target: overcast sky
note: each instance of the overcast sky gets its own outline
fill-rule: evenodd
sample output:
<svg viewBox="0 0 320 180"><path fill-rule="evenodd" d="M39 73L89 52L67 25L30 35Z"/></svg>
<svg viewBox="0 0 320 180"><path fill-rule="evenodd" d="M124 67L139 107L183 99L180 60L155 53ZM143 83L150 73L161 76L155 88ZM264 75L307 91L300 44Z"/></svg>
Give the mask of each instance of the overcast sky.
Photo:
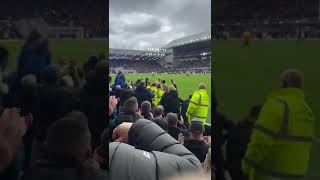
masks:
<svg viewBox="0 0 320 180"><path fill-rule="evenodd" d="M132 49L139 49L137 50L145 49L149 47L160 48L172 40L186 36L203 32L210 32L211 28L211 0L109 0L109 48Z"/></svg>

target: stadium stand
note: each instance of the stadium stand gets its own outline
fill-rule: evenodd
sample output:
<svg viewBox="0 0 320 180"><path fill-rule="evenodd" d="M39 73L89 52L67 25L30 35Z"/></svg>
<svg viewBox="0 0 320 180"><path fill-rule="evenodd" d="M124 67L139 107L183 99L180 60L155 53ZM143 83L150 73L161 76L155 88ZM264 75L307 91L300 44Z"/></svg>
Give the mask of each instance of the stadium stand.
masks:
<svg viewBox="0 0 320 180"><path fill-rule="evenodd" d="M295 2L284 0L274 1L276 0L260 2L262 1L252 1L248 0L244 1L234 0L230 0L226 1L217 1L215 4L212 17L214 24L212 24L212 31L217 39L229 39L227 38L240 39L245 31L249 31L254 39L304 39L308 38L313 39L320 37L320 18L319 0L302 1L295 1ZM227 14L221 12L234 12Z"/></svg>
<svg viewBox="0 0 320 180"><path fill-rule="evenodd" d="M150 73L152 72L159 73L188 72L210 72L211 68L211 33L200 33L175 40L165 45L159 49L136 50L116 49L110 49L109 55L110 67L110 71L113 73L117 73L114 69L121 67L128 70L134 70L138 73Z"/></svg>
<svg viewBox="0 0 320 180"><path fill-rule="evenodd" d="M6 6L0 6L0 22L5 22L0 24L0 37L6 39L13 39L18 38L22 36L19 32L19 28L15 24L16 21L25 20L36 18L41 18L47 23L49 27L64 27L64 29L73 29L73 31L77 30L77 27L82 27L83 31L80 32L83 34L78 37L84 37L105 38L108 33L108 26L107 10L104 2L97 0L93 1L85 0L80 0L75 3L72 1L61 1L63 0L52 1L46 0L42 1L32 0L34 1L23 2L15 0L6 3Z"/></svg>

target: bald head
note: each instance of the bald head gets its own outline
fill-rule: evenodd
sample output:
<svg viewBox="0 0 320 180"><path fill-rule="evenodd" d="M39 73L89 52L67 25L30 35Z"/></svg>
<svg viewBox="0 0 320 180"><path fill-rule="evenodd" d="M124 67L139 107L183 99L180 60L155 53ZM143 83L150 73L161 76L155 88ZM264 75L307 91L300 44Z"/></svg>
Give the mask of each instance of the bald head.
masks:
<svg viewBox="0 0 320 180"><path fill-rule="evenodd" d="M198 89L205 89L206 87L206 85L204 83L200 83L198 87Z"/></svg>
<svg viewBox="0 0 320 180"><path fill-rule="evenodd" d="M21 80L21 83L22 87L27 87L25 88L31 87L35 87L37 84L37 80L36 76L32 74L27 74L29 75L25 75Z"/></svg>
<svg viewBox="0 0 320 180"><path fill-rule="evenodd" d="M168 88L168 90L169 92L174 91L177 89L172 85L171 84Z"/></svg>
<svg viewBox="0 0 320 180"><path fill-rule="evenodd" d="M164 112L164 107L162 105L158 105L154 110L154 115L155 117L162 116Z"/></svg>
<svg viewBox="0 0 320 180"><path fill-rule="evenodd" d="M289 70L285 70L281 75L281 86L284 88L290 88L290 87L302 89L304 84L304 76L302 72L298 70L294 69L287 69Z"/></svg>

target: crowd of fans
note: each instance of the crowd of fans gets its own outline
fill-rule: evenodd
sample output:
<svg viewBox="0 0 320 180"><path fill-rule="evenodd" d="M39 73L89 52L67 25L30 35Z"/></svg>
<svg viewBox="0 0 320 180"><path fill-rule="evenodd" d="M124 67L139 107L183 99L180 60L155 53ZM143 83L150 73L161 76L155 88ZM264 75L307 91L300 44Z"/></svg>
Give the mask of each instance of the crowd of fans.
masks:
<svg viewBox="0 0 320 180"><path fill-rule="evenodd" d="M203 175L210 175L212 170L211 161L211 126L206 123L207 113L209 106L209 97L206 93L206 88L204 84L200 84L197 90L185 100L181 99L178 92L178 85L171 79L171 84L167 84L164 80L159 79L155 82L151 82L148 78L144 80L138 80L134 82L126 81L125 76L120 70L114 80L109 76L109 128L110 126L109 138L112 142L110 145L115 148L110 149L114 153L113 161L123 160L117 164L122 165L122 171L124 175L115 174L111 177L121 178L125 175L130 168L131 177L136 177L141 180L148 179L162 179L181 174L192 173ZM128 126L131 127L128 136L122 136L118 129ZM129 151L124 157L117 157L117 153L123 153ZM203 116L198 118L193 117L197 114ZM148 160L142 157L147 156ZM136 163L133 166L132 162Z"/></svg>
<svg viewBox="0 0 320 180"><path fill-rule="evenodd" d="M208 72L211 68L211 60L192 60L190 61L180 61L178 67L177 65L177 70L183 71L194 72L202 72L206 70L208 70Z"/></svg>
<svg viewBox="0 0 320 180"><path fill-rule="evenodd" d="M315 141L315 120L312 111L305 100L303 88L304 84L304 76L301 71L293 69L285 70L281 75L281 87L271 92L266 99L266 102L262 105L253 105L247 117L235 124L232 120L228 119L224 114L216 111L215 116L213 129L214 133L213 150L213 164L215 168L216 178L228 180L233 179L239 180L274 179L305 179L307 173L312 145Z"/></svg>
<svg viewBox="0 0 320 180"><path fill-rule="evenodd" d="M273 0L262 2L247 0L217 0L213 10L212 18L214 23L212 24L211 29L216 39L227 39L224 32L228 32L228 37L238 39L242 37L242 33L246 31L250 31L255 39L296 39L303 36L303 38L317 39L320 37L319 18L319 1L315 0L303 1L295 1L295 2L284 0ZM227 14L224 12L234 12Z"/></svg>
<svg viewBox="0 0 320 180"><path fill-rule="evenodd" d="M129 70L134 70L139 73L143 73L160 72L165 72L166 69L162 66L156 61L152 60L139 60L121 59L111 59L110 58L109 63L110 68L117 68L121 67L126 69Z"/></svg>
<svg viewBox="0 0 320 180"><path fill-rule="evenodd" d="M178 67L170 68L166 68L161 65L156 61L152 60L140 60L120 59L110 59L109 62L110 68L114 70L114 69L119 68L123 68L127 70L133 70L138 73L167 73L188 72L192 72L201 73L206 71L209 72L211 68L211 64L209 60L200 60L184 61L180 61L177 66ZM117 73L114 71L112 71L112 73Z"/></svg>
<svg viewBox="0 0 320 180"><path fill-rule="evenodd" d="M9 56L15 55L9 54L7 48L0 47L0 65L1 69L0 90L0 106L1 110L0 127L0 179L7 180L28 179L32 180L43 179L106 179L106 162L100 161L109 150L104 148L107 144L101 141L101 136L108 124L108 119L106 111L107 103L107 61L96 56L90 56L85 64L79 66L65 58L57 64L53 63L48 40L37 31L33 31L21 49L17 61L17 65L13 72L7 73L6 68Z"/></svg>
<svg viewBox="0 0 320 180"><path fill-rule="evenodd" d="M230 20L255 19L262 19L287 18L310 17L318 17L318 0L300 1L293 1L295 2L284 0L272 0L266 1L260 2L262 1L242 0L220 0L215 2L215 5L212 11L212 18L214 22L218 22ZM232 13L224 13L226 12L234 12Z"/></svg>

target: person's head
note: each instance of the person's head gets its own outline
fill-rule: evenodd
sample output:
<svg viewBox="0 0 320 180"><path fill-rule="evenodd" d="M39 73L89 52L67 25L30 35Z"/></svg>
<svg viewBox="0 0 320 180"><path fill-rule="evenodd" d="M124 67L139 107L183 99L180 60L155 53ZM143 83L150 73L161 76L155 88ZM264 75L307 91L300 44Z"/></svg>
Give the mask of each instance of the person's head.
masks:
<svg viewBox="0 0 320 180"><path fill-rule="evenodd" d="M162 87L165 92L169 91L168 90L168 86L165 84L163 84Z"/></svg>
<svg viewBox="0 0 320 180"><path fill-rule="evenodd" d="M284 88L297 88L302 89L304 85L304 74L300 70L294 69L289 69L287 70L286 70L282 73L280 78L281 80L281 87Z"/></svg>
<svg viewBox="0 0 320 180"><path fill-rule="evenodd" d="M160 126L163 130L167 131L168 127L168 125L166 121L161 117L156 117L152 119L153 122Z"/></svg>
<svg viewBox="0 0 320 180"><path fill-rule="evenodd" d="M148 101L144 101L143 103L142 101L141 108L141 109L143 113L147 113L151 112L151 103Z"/></svg>
<svg viewBox="0 0 320 180"><path fill-rule="evenodd" d="M254 105L253 107L252 105L249 116L249 120L255 122L257 120L262 107L261 105Z"/></svg>
<svg viewBox="0 0 320 180"><path fill-rule="evenodd" d="M137 99L136 97L132 97L128 99L124 102L124 104L123 108L125 113L136 113L138 110L138 104Z"/></svg>
<svg viewBox="0 0 320 180"><path fill-rule="evenodd" d="M198 87L198 89L206 89L206 85L204 83L200 83Z"/></svg>
<svg viewBox="0 0 320 180"><path fill-rule="evenodd" d="M32 89L36 88L37 84L37 80L36 76L32 74L28 74L28 75L23 76L21 80L21 85L22 89L28 90L26 89Z"/></svg>
<svg viewBox="0 0 320 180"><path fill-rule="evenodd" d="M0 47L0 65L2 69L5 69L6 67L7 66L9 53L7 49L3 47Z"/></svg>
<svg viewBox="0 0 320 180"><path fill-rule="evenodd" d="M140 88L145 88L146 87L146 83L143 81L141 81L139 82L137 87Z"/></svg>
<svg viewBox="0 0 320 180"><path fill-rule="evenodd" d="M204 129L204 127L200 119L192 119L189 128L190 137L191 139L200 140L203 135Z"/></svg>
<svg viewBox="0 0 320 180"><path fill-rule="evenodd" d="M168 122L168 127L173 127L177 126L178 118L177 114L173 113L168 113L166 116L167 124Z"/></svg>
<svg viewBox="0 0 320 180"><path fill-rule="evenodd" d="M171 84L168 88L168 92L176 91L176 88L172 85Z"/></svg>
<svg viewBox="0 0 320 180"><path fill-rule="evenodd" d="M117 74L119 75L123 73L122 72L120 69Z"/></svg>
<svg viewBox="0 0 320 180"><path fill-rule="evenodd" d="M90 131L88 127L87 121L80 119L76 119L71 116L65 117L54 122L50 127L48 131L47 140L48 154L49 158L54 158L52 159L59 158L69 158L76 159L83 162L90 157L91 151L91 136Z"/></svg>
<svg viewBox="0 0 320 180"><path fill-rule="evenodd" d="M158 116L162 117L164 113L164 107L162 105L158 105L154 110L154 116L156 117L160 117Z"/></svg>
<svg viewBox="0 0 320 180"><path fill-rule="evenodd" d="M160 83L159 83L155 85L157 86L156 87L159 89L161 89L162 88Z"/></svg>
<svg viewBox="0 0 320 180"><path fill-rule="evenodd" d="M164 80L161 81L162 84L166 84L166 81Z"/></svg>
<svg viewBox="0 0 320 180"><path fill-rule="evenodd" d="M154 81L151 86L153 87L157 87L157 85Z"/></svg>
<svg viewBox="0 0 320 180"><path fill-rule="evenodd" d="M29 43L38 43L40 39L41 40L43 37L43 35L37 30L35 29L31 31L28 36L26 42Z"/></svg>
<svg viewBox="0 0 320 180"><path fill-rule="evenodd" d="M95 56L89 56L87 62L83 64L83 69L86 73L90 71L93 71L95 68L95 66L98 62L99 61L97 57Z"/></svg>

